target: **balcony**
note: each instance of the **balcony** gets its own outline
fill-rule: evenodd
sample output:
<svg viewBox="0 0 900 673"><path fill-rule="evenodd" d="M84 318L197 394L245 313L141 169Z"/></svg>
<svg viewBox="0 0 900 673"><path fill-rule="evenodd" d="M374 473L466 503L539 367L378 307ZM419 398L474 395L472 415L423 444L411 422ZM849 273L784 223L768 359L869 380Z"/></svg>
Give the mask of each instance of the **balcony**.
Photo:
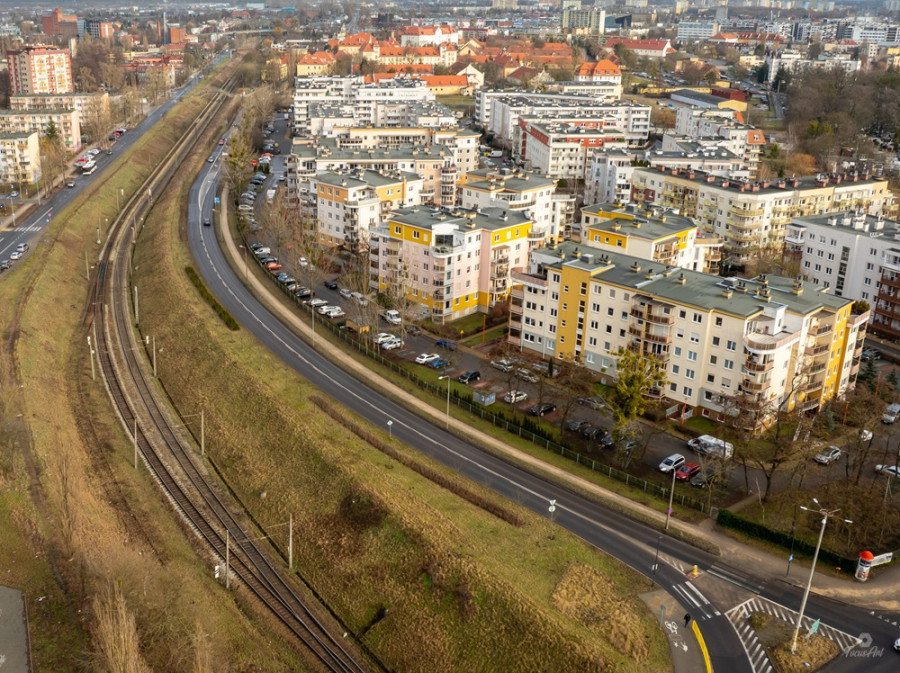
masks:
<svg viewBox="0 0 900 673"><path fill-rule="evenodd" d="M822 344L818 346L807 346L803 352L810 357L815 357L818 355L822 355L822 353L828 353L831 349L831 344Z"/></svg>
<svg viewBox="0 0 900 673"><path fill-rule="evenodd" d="M463 250L463 245L450 245L452 246L443 245L434 247L431 251L433 256L438 257L448 257L454 254L460 254Z"/></svg>
<svg viewBox="0 0 900 673"><path fill-rule="evenodd" d="M745 371L752 374L763 373L770 371L774 368L774 361L770 361L761 363L748 360L743 366Z"/></svg>
<svg viewBox="0 0 900 673"><path fill-rule="evenodd" d="M744 218L757 217L763 216L765 213L765 208L744 208L733 204L729 209L730 213L735 216Z"/></svg>
<svg viewBox="0 0 900 673"><path fill-rule="evenodd" d="M776 335L763 334L759 333L745 334L743 341L745 346L748 350L760 352L767 352L777 350L799 339L799 333L780 333Z"/></svg>
<svg viewBox="0 0 900 673"><path fill-rule="evenodd" d="M811 393L816 392L822 389L824 385L824 379L818 379L816 380L807 382L803 388L807 393Z"/></svg>
<svg viewBox="0 0 900 673"><path fill-rule="evenodd" d="M641 319L647 322L664 325L673 325L675 321L674 315L662 315L642 310L638 308L632 308L630 312L631 316Z"/></svg>
<svg viewBox="0 0 900 673"><path fill-rule="evenodd" d="M817 363L807 368L807 373L810 375L814 375L820 373L826 369L828 363Z"/></svg>
<svg viewBox="0 0 900 673"><path fill-rule="evenodd" d="M810 400L806 400L798 404L798 407L801 412L805 412L810 411L814 409L820 405L820 398L815 398Z"/></svg>
<svg viewBox="0 0 900 673"><path fill-rule="evenodd" d="M746 232L733 228L732 228L726 233L726 237L735 241L743 243L755 242L759 241L760 236L759 232L755 231Z"/></svg>
<svg viewBox="0 0 900 673"><path fill-rule="evenodd" d="M743 382L742 386L744 390L754 393L761 393L771 387L771 381L769 380L759 382L755 382L747 379Z"/></svg>
<svg viewBox="0 0 900 673"><path fill-rule="evenodd" d="M814 336L818 337L830 334L833 332L833 325L829 324L820 324L815 326L810 329L810 334Z"/></svg>

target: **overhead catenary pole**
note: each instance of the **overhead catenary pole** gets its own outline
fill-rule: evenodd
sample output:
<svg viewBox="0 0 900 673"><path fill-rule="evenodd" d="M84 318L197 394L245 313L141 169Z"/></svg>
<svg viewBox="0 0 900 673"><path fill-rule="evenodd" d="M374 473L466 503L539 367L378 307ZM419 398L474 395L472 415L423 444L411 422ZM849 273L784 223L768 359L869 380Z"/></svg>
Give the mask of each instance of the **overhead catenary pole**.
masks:
<svg viewBox="0 0 900 673"><path fill-rule="evenodd" d="M89 334L87 337L87 341L89 349L89 356L91 364L92 380L96 380L95 372L94 355L94 350L92 344L91 336Z"/></svg>
<svg viewBox="0 0 900 673"><path fill-rule="evenodd" d="M137 471L138 467L138 431L137 418L135 415L134 420L133 445L134 451L134 467Z"/></svg>
<svg viewBox="0 0 900 673"><path fill-rule="evenodd" d="M138 292L138 288L135 284L134 289L134 294L135 316L135 322L139 325L139 303Z"/></svg>
<svg viewBox="0 0 900 673"><path fill-rule="evenodd" d="M230 534L228 529L226 527L226 550L225 569L226 589L230 588L230 576L229 572L230 566Z"/></svg>
<svg viewBox="0 0 900 673"><path fill-rule="evenodd" d="M201 455L205 455L205 416L204 411L201 407L200 417L201 416L200 440L201 448Z"/></svg>
<svg viewBox="0 0 900 673"><path fill-rule="evenodd" d="M290 572L293 568L293 550L292 535L293 531L292 516L292 512L289 516L289 529L288 552L288 565Z"/></svg>
<svg viewBox="0 0 900 673"><path fill-rule="evenodd" d="M157 362L155 342L155 334L152 337L152 355L153 373L154 377L157 377Z"/></svg>

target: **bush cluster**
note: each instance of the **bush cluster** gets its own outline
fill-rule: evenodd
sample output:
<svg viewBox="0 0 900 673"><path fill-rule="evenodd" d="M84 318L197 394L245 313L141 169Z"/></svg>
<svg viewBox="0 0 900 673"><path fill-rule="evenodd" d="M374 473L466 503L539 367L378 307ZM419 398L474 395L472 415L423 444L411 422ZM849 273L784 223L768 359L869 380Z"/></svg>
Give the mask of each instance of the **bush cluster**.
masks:
<svg viewBox="0 0 900 673"><path fill-rule="evenodd" d="M234 332L240 329L239 324L221 304L217 300L208 289L194 269L190 266L185 266L185 272L202 297L210 306L228 328Z"/></svg>
<svg viewBox="0 0 900 673"><path fill-rule="evenodd" d="M795 554L802 554L811 558L815 552L815 545L793 537L788 533L771 529L763 524L752 521L730 511L725 509L719 511L717 523L723 527L732 529L775 544L787 549L793 549ZM849 559L827 549L820 549L819 559L835 567L839 567L844 572L855 573L857 563L856 559Z"/></svg>

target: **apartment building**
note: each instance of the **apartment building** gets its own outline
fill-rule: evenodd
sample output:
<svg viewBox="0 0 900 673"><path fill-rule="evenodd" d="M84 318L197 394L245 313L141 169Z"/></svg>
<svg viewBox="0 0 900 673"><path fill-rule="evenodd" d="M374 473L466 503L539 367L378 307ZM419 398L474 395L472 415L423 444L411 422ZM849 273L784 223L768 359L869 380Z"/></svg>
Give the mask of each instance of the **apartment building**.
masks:
<svg viewBox="0 0 900 673"><path fill-rule="evenodd" d="M514 143L516 130L522 117L549 120L560 120L570 118L582 118L587 124L592 120L603 120L605 125L617 126L635 137L635 145L641 137L645 143L650 127L650 107L626 101L611 101L603 103L594 102L581 96L566 96L569 101L557 100L533 102L526 97L518 96L507 96L491 100L492 109L489 129L498 141L506 143Z"/></svg>
<svg viewBox="0 0 900 673"><path fill-rule="evenodd" d="M345 127L368 126L391 128L400 127L419 127L429 129L456 127L457 118L447 106L433 102L411 101L397 102L379 101L369 106L363 107L350 103L313 103L308 106L306 120L301 122L300 129L303 134L310 136L333 136L335 128Z"/></svg>
<svg viewBox="0 0 900 673"><path fill-rule="evenodd" d="M850 54L835 54L825 53L821 54L815 59L806 59L797 51L793 50L773 51L768 54L766 59L769 66L769 84L773 82L779 71L783 70L790 73L798 72L808 69L839 69L849 74L856 72L862 67L859 59L855 58Z"/></svg>
<svg viewBox="0 0 900 673"><path fill-rule="evenodd" d="M606 13L605 9L595 8L583 8L579 5L571 5L564 7L561 16L561 28L562 32L571 32L577 34L602 35L605 31Z"/></svg>
<svg viewBox="0 0 900 673"><path fill-rule="evenodd" d="M889 215L895 209L893 196L886 180L863 174L821 175L756 182L723 178L699 171L685 170L665 171L650 167L640 167L633 171L632 202L651 203L679 210L681 214L696 220L703 230L720 236L725 240L724 252L735 261L745 261L763 249L782 250L787 226L794 217L861 209L872 215Z"/></svg>
<svg viewBox="0 0 900 673"><path fill-rule="evenodd" d="M676 42L683 43L691 41L706 40L719 32L719 23L706 21L682 21L677 24Z"/></svg>
<svg viewBox="0 0 900 673"><path fill-rule="evenodd" d="M580 241L605 252L615 252L630 255L661 264L713 274L718 274L721 257L722 240L714 236L705 235L693 221L675 212L660 208L643 208L630 204L603 203L582 206L579 233Z"/></svg>
<svg viewBox="0 0 900 673"><path fill-rule="evenodd" d="M72 75L71 58L68 50L44 45L25 45L21 49L8 51L7 56L11 95L55 94L72 92L74 88Z"/></svg>
<svg viewBox="0 0 900 673"><path fill-rule="evenodd" d="M900 222L860 212L845 211L826 215L794 218L786 230L784 255L786 259L794 259L799 265L800 277L806 282L822 288L829 288L835 295L867 302L872 306L870 321L870 330L890 339L900 338Z"/></svg>
<svg viewBox="0 0 900 673"><path fill-rule="evenodd" d="M381 292L402 293L410 301L421 306L424 313L437 322L451 321L476 312L487 313L496 303L508 300L513 269L526 269L532 221L522 213L493 208L472 210L413 207L399 209L389 216L384 225L373 230L370 242L372 270L371 286Z"/></svg>
<svg viewBox="0 0 900 673"><path fill-rule="evenodd" d="M565 230L566 222L559 222L553 197L557 185L556 181L522 171L481 169L463 175L459 189L460 203L463 208L475 209L498 208L508 211L521 212L533 222L533 231L529 239L537 243L542 243L547 240L561 238Z"/></svg>
<svg viewBox="0 0 900 673"><path fill-rule="evenodd" d="M67 109L58 109L54 110L0 110L0 133L7 134L30 133L36 132L43 137L51 121L55 127L66 149L70 152L78 152L81 148L80 116L77 110Z"/></svg>
<svg viewBox="0 0 900 673"><path fill-rule="evenodd" d="M663 151L671 151L677 149L677 145L686 142L697 142L708 147L718 147L729 150L742 159L747 171L755 174L758 168L761 154L766 142L763 132L738 120L733 111L714 109L714 110L693 107L679 109L676 115L676 124L674 133L667 132L663 138Z"/></svg>
<svg viewBox="0 0 900 673"><path fill-rule="evenodd" d="M286 160L286 167L288 194L290 200L298 203L310 194L310 182L316 175L329 171L335 172L359 169L373 170L382 173L413 173L419 175L424 181L421 191L422 201L440 206L453 206L458 201L456 192L459 175L453 156L447 148L439 145L408 145L379 149L344 149L337 146L332 139L319 139L315 144L304 138L294 138L290 156Z"/></svg>
<svg viewBox="0 0 900 673"><path fill-rule="evenodd" d="M591 125L569 121L549 121L542 119L521 118L514 139L512 156L530 170L534 170L556 179L568 179L577 180L585 178L589 160L595 149L626 149L629 145L625 132L613 126Z"/></svg>
<svg viewBox="0 0 900 673"><path fill-rule="evenodd" d="M96 114L110 114L109 94L105 92L75 92L71 93L23 95L16 95L10 96L10 110L34 111L60 109L74 109L78 111L81 120Z"/></svg>
<svg viewBox="0 0 900 673"><path fill-rule="evenodd" d="M447 25L442 25L438 26L411 26L403 28L400 32L400 43L403 47L408 46L419 47L426 46L437 46L445 43L458 44L459 40L459 34L454 27Z"/></svg>
<svg viewBox="0 0 900 673"><path fill-rule="evenodd" d="M665 370L667 381L648 396L680 418L695 413L721 422L733 407L745 414L747 424L765 425L776 408L814 412L830 399L844 394L853 387L868 314L851 315L852 301L804 286L801 281L761 276L752 280L726 278L668 266L632 256L568 242L533 250L528 271L514 273L515 284L511 298L510 343L546 356L574 358L612 384L617 376L617 355L622 348L658 358Z"/></svg>
<svg viewBox="0 0 900 673"><path fill-rule="evenodd" d="M607 95L578 95L574 93L553 93L494 91L475 91L476 120L484 128L502 138L510 139L512 128L516 125L518 116L523 114L536 115L546 112L564 114L572 113L578 110L595 111L594 106L607 101ZM596 85L592 83L566 83L572 86L591 87Z"/></svg>
<svg viewBox="0 0 900 673"><path fill-rule="evenodd" d="M719 176L742 178L751 174L742 160L729 150L716 147L707 147L699 143L685 141L678 144L675 151L654 150L650 151L607 149L595 149L589 161L585 179L585 203L618 202L628 202L631 198L632 174L639 162L664 170L689 169Z"/></svg>
<svg viewBox="0 0 900 673"><path fill-rule="evenodd" d="M619 66L607 59L602 59L595 62L585 62L575 71L575 82L595 82L604 83L615 86L621 86L622 75Z"/></svg>
<svg viewBox="0 0 900 673"><path fill-rule="evenodd" d="M27 133L0 133L0 182L5 184L18 185L37 182L42 177L38 133L34 132Z"/></svg>
<svg viewBox="0 0 900 673"><path fill-rule="evenodd" d="M311 192L316 196L316 208L314 213L317 223L319 243L325 247L342 247L353 250L368 243L371 228L377 226L388 212L400 207L420 205L423 180L420 176L410 173L380 173L376 171L359 169L348 172L327 172L316 176L311 182Z"/></svg>
<svg viewBox="0 0 900 673"><path fill-rule="evenodd" d="M436 128L417 126L393 127L375 127L333 126L329 132L322 134L334 138L338 147L348 149L374 149L398 147L404 145L442 145L450 151L460 174L476 170L478 166L479 133L466 128L461 129L444 127Z"/></svg>

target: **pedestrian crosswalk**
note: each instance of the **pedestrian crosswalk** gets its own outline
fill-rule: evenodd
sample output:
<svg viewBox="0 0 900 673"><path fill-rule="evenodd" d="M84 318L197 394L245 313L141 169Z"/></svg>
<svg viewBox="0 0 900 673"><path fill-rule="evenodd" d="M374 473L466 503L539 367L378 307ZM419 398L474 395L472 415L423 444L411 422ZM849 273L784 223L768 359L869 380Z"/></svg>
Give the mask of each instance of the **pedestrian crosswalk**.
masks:
<svg viewBox="0 0 900 673"><path fill-rule="evenodd" d="M21 226L16 227L15 231L20 232L37 232L43 229L42 225L37 223L25 227Z"/></svg>
<svg viewBox="0 0 900 673"><path fill-rule="evenodd" d="M691 606L691 611L697 621L701 621L710 619L721 614L691 581L673 585L673 590L679 595L686 605Z"/></svg>
<svg viewBox="0 0 900 673"><path fill-rule="evenodd" d="M798 612L757 596L747 600L728 611L726 615L738 634L755 673L775 673L762 645L749 621L750 616L756 613L768 614L789 624L795 624ZM818 623L815 633L836 643L844 653L860 644L859 638L825 624ZM818 621L805 614L801 626L801 633L807 633Z"/></svg>

